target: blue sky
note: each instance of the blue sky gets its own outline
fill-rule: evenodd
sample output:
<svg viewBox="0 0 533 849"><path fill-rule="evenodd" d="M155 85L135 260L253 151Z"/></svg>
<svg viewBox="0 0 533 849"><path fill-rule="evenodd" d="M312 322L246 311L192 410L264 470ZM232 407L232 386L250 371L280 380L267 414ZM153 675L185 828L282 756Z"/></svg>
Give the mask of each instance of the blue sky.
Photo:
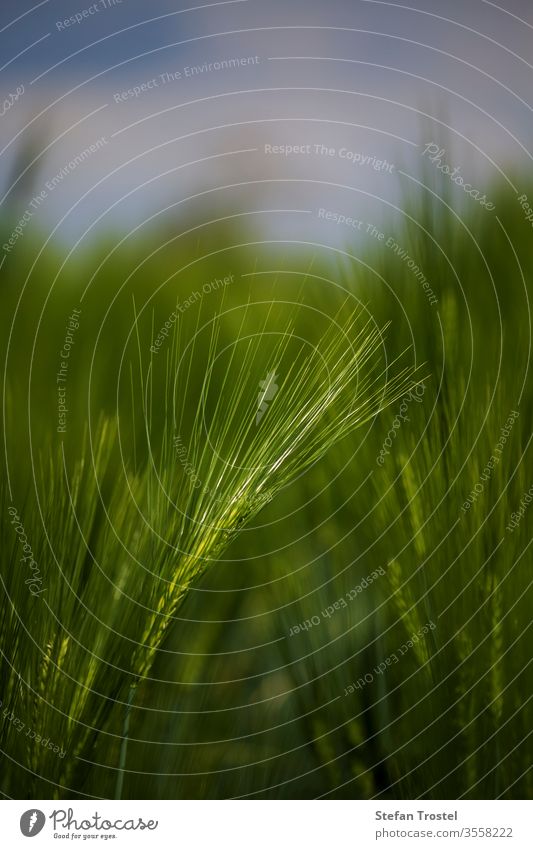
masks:
<svg viewBox="0 0 533 849"><path fill-rule="evenodd" d="M495 176L510 180L531 166L533 11L526 0L512 0L498 4L485 0L403 3L362 0L303 1L259 0L219 3L124 0L17 2L3 0L0 16L1 81L4 99L24 86L24 94L5 111L0 123L4 204L24 208L24 192L39 189L99 137L107 139L104 147L74 170L46 200L46 226L71 239L88 225L130 227L173 203L179 203L172 214L203 215L202 201L187 197L201 193L213 210L248 208L260 197L262 207L292 204L308 211L336 204L340 213L381 218L400 200L407 180L398 173L417 174L423 142L441 143L452 166L458 164L471 182L486 187ZM337 151L333 157L264 155L264 144L301 146L323 144ZM394 175L363 165L350 168L340 151L394 163ZM259 57L256 63L218 70L216 63ZM190 77L185 69L210 64L215 67ZM31 180L19 176L32 159Z"/></svg>

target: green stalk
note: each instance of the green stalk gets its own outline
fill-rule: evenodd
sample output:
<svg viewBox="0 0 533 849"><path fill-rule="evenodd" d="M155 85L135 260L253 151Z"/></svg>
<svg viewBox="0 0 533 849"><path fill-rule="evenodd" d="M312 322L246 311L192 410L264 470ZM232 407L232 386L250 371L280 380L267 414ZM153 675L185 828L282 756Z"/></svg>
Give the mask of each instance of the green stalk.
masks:
<svg viewBox="0 0 533 849"><path fill-rule="evenodd" d="M130 686L122 732L122 737L120 749L118 771L114 798L117 800L122 798L124 779L124 773L126 762L131 712L138 685L137 681Z"/></svg>

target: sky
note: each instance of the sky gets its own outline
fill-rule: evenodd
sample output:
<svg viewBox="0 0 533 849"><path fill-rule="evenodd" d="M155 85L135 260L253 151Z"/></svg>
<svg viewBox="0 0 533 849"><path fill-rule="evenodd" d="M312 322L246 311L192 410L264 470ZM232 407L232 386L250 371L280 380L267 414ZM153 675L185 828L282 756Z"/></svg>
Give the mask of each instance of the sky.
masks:
<svg viewBox="0 0 533 849"><path fill-rule="evenodd" d="M248 220L282 233L328 232L330 239L357 226L338 223L338 218L381 222L400 206L406 191L416 187L427 145L437 145L442 163L458 168L469 184L488 196L494 179L506 180L519 192L519 174L531 168L533 9L526 0L493 3L486 0L399 3L380 0L232 0L216 3L122 0L18 2L3 0L0 12L0 74L3 105L0 121L1 193L5 217L16 222L37 192L46 195L31 224L70 242L112 228L124 230L168 220L217 217L245 212ZM471 199L456 191L457 206Z"/></svg>

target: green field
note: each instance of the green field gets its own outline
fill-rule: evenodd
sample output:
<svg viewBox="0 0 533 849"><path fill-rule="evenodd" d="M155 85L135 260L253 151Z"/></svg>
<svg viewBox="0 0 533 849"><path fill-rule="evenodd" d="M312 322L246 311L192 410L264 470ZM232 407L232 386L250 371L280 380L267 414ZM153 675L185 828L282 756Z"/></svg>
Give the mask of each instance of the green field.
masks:
<svg viewBox="0 0 533 849"><path fill-rule="evenodd" d="M238 226L155 231L119 241L109 236L71 254L26 232L0 270L3 419L1 534L1 792L12 798L470 798L531 798L533 791L529 738L533 725L531 651L531 430L533 395L530 367L533 242L530 225L509 189L492 186L495 212L468 205L462 217L428 192L405 200L404 213L383 225L384 239L369 237L364 250L244 242Z"/></svg>

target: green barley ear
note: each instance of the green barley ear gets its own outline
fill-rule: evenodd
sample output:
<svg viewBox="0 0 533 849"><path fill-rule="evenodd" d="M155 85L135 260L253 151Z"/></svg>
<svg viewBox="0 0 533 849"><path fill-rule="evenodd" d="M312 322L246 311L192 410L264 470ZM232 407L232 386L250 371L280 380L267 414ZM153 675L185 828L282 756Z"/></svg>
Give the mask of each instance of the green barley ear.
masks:
<svg viewBox="0 0 533 849"><path fill-rule="evenodd" d="M224 339L224 322L218 315L205 324L206 341L201 350L183 343L178 319L171 358L167 357L164 386L175 395L164 402L171 419L156 450L156 439L151 433L154 363L151 359L146 380L141 377L147 445L151 446L151 463L138 486L140 499L146 506L158 538L156 545L158 568L155 593L135 657L134 666L139 669L139 678L148 675L162 641L189 588L273 496L324 455L333 444L372 419L382 408L403 396L416 382L412 369L406 368L391 376L382 362L383 334L357 311L341 319L340 313L312 350L298 344L295 328L302 306L298 305L282 324L277 318L275 334L263 326L250 334L245 315L235 339ZM189 378L200 361L204 377L199 386L193 386ZM187 425L184 408L198 411Z"/></svg>

